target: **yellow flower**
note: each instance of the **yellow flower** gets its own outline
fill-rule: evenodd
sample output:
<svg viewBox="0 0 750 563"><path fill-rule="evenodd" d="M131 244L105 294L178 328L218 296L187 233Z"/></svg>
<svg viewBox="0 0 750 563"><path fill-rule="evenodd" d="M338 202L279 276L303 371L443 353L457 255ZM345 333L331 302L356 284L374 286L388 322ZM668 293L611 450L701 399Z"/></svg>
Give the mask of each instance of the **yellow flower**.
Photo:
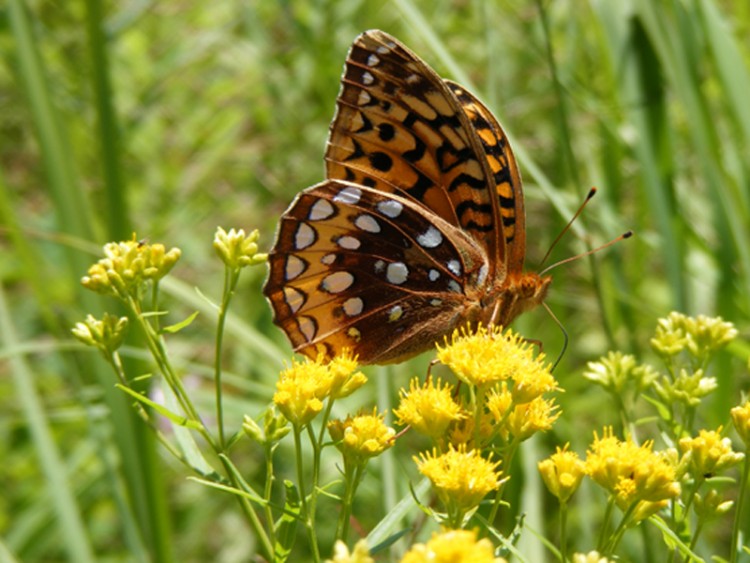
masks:
<svg viewBox="0 0 750 563"><path fill-rule="evenodd" d="M346 348L343 353L327 363L323 355L319 355L314 361L306 358L301 362L293 360L292 366L283 371L277 383L273 400L287 419L296 425L303 425L310 421L323 407L323 400L329 397L335 399L346 396L364 384L368 379L360 372L353 372L357 365Z"/></svg>
<svg viewBox="0 0 750 563"><path fill-rule="evenodd" d="M612 563L607 557L601 555L596 551L592 551L586 554L580 553L575 553L572 558L572 563Z"/></svg>
<svg viewBox="0 0 750 563"><path fill-rule="evenodd" d="M619 352L609 352L607 356L602 358L597 362L589 362L583 376L593 382L598 384L614 393L622 393L629 382L635 383L636 388L640 390L647 389L659 375L649 366L638 364L635 357L631 355L626 355Z"/></svg>
<svg viewBox="0 0 750 563"><path fill-rule="evenodd" d="M132 240L117 243L113 242L107 243L103 248L105 256L89 268L88 275L82 278L81 283L87 288L100 293L112 295L121 298L136 297L146 281L157 282L170 271L180 256L180 249L174 248L167 252L162 244L150 244L137 241L134 234Z"/></svg>
<svg viewBox="0 0 750 563"><path fill-rule="evenodd" d="M410 380L410 386L408 391L402 388L400 392L401 398L398 408L393 411L399 425L408 425L418 432L437 440L444 437L449 425L453 422L463 419L466 415L461 407L453 398L453 387L449 384L442 385L440 379L434 380L429 377L422 387L418 377Z"/></svg>
<svg viewBox="0 0 750 563"><path fill-rule="evenodd" d="M323 408L323 399L325 399L330 388L330 374L326 366L320 360L312 361L306 358L301 362L293 360L292 365L280 374L273 400L285 417L296 426L303 426L312 420Z"/></svg>
<svg viewBox="0 0 750 563"><path fill-rule="evenodd" d="M720 317L713 318L700 315L696 317L690 317L673 311L667 318L659 319L655 337L650 341L655 350L664 356L673 356L686 349L693 357L704 361L714 352L720 349L737 336L737 332L732 323L726 322Z"/></svg>
<svg viewBox="0 0 750 563"><path fill-rule="evenodd" d="M721 427L716 431L700 430L697 438L682 438L679 442L680 449L691 458L689 463L695 477L701 477L706 478L714 476L721 471L726 468L739 463L744 459L744 454L733 452L731 441L728 437L721 438Z"/></svg>
<svg viewBox="0 0 750 563"><path fill-rule="evenodd" d="M539 397L528 403L516 406L506 421L506 426L511 435L517 440L522 441L527 439L537 432L543 432L551 429L553 424L561 414L554 400L546 400Z"/></svg>
<svg viewBox="0 0 750 563"><path fill-rule="evenodd" d="M223 262L229 267L236 270L246 266L262 263L266 261L267 255L262 253L258 253L258 247L257 242L259 238L259 232L257 229L246 235L243 229L235 230L233 227L228 233L220 227L216 230L213 246L215 250Z"/></svg>
<svg viewBox="0 0 750 563"><path fill-rule="evenodd" d="M541 397L537 397L528 403L519 405L514 404L512 392L508 390L504 382L500 387L492 390L486 398L486 407L496 425L500 425L496 430L502 439L508 441L511 436L518 441L526 440L536 432L549 430L560 415L559 410L552 400L546 400Z"/></svg>
<svg viewBox="0 0 750 563"><path fill-rule="evenodd" d="M457 530L445 529L440 532L435 532L430 540L425 544L416 544L401 558L401 563L504 563L505 559L494 557L494 547L490 540L485 538L478 540L476 530Z"/></svg>
<svg viewBox="0 0 750 563"><path fill-rule="evenodd" d="M585 464L576 453L567 450L568 444L563 448L557 447L556 452L547 459L538 463L538 468L545 484L550 491L561 503L565 503L578 488L585 473Z"/></svg>
<svg viewBox="0 0 750 563"><path fill-rule="evenodd" d="M742 406L738 406L731 409L731 415L735 429L747 448L750 448L750 400L745 402Z"/></svg>
<svg viewBox="0 0 750 563"><path fill-rule="evenodd" d="M361 372L356 370L358 366L356 358L348 348L344 348L341 353L332 359L328 365L331 381L330 396L335 399L342 398L348 396L367 382L367 377Z"/></svg>
<svg viewBox="0 0 750 563"><path fill-rule="evenodd" d="M676 479L675 469L668 461L666 456L652 451L653 442L647 442L639 447L629 439L623 442L614 437L612 427L604 428L603 438L599 438L596 432L594 442L587 451L586 473L598 484L613 495L619 507L624 511L629 510L636 503L656 503L637 506L634 519L646 517L666 504L668 500L677 497L680 493L680 486Z"/></svg>
<svg viewBox="0 0 750 563"><path fill-rule="evenodd" d="M444 348L438 345L437 359L452 370L459 379L472 386L481 386L488 385L516 377L525 372L537 373L541 370L549 370L544 366L542 357L534 357L531 345L510 331L503 334L500 327L494 326L489 329L481 326L472 334L467 327L453 332L450 342L446 336Z"/></svg>
<svg viewBox="0 0 750 563"><path fill-rule="evenodd" d="M464 514L468 511L474 509L489 492L497 489L500 484L500 472L496 470L501 462L495 462L482 458L477 450L467 451L466 446L462 444L456 449L451 445L446 453L439 455L436 450L426 454L422 453L419 458L414 457L420 472L429 478L438 496L451 515Z"/></svg>
<svg viewBox="0 0 750 563"><path fill-rule="evenodd" d="M543 363L543 355L539 355L534 362L529 362L525 369L517 371L513 377L514 383L511 389L513 400L516 405L521 405L532 401L540 397L545 393L558 390L557 383L550 371L549 366Z"/></svg>
<svg viewBox="0 0 750 563"><path fill-rule="evenodd" d="M479 436L480 444L474 444L476 422L474 418L469 416L458 421L450 426L445 442L457 446L462 444L466 445L470 450L473 447L482 447L491 437L493 433L492 421L489 415L480 416L480 423Z"/></svg>
<svg viewBox="0 0 750 563"><path fill-rule="evenodd" d="M71 331L76 338L85 344L96 347L106 356L108 356L117 350L122 344L128 324L128 317L118 317L105 313L101 321L91 315L87 315L85 321L77 323Z"/></svg>
<svg viewBox="0 0 750 563"><path fill-rule="evenodd" d="M329 433L334 441L338 442L337 447L342 451L345 461L349 461L357 465L364 463L370 458L378 455L394 444L395 431L384 424L384 416L377 414L376 407L371 415L360 414L354 417L349 416L345 421L333 420L329 422L328 427Z"/></svg>
<svg viewBox="0 0 750 563"><path fill-rule="evenodd" d="M370 556L366 540L362 539L355 544L354 550L350 553L345 543L338 539L334 547L334 555L332 559L326 560L326 563L374 563L375 560Z"/></svg>

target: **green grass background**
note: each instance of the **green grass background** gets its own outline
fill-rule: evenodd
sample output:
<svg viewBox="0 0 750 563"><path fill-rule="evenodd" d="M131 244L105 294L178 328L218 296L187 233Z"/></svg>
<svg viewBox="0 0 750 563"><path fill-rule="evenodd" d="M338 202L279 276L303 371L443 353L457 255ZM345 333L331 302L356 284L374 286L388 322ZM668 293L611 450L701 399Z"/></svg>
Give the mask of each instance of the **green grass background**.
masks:
<svg viewBox="0 0 750 563"><path fill-rule="evenodd" d="M200 322L170 341L176 364L208 410L212 399L208 384L214 313L194 287L210 298L219 298L222 272L210 245L216 225L262 230L262 247L270 247L277 218L296 192L322 179L324 146L346 50L354 37L367 28L381 28L397 36L443 75L469 86L493 109L510 136L525 179L529 269L533 269L591 186L600 192L553 255L556 260L579 253L632 229L637 236L608 250L556 270L548 303L565 327L572 342L556 373L567 392L559 398L564 414L553 432L529 445L512 481L511 495L529 523L544 531L548 509L534 469L537 460L568 440L582 454L594 430L618 420L602 392L581 380L584 364L613 348L650 360L648 342L657 318L672 310L721 316L735 323L742 336L715 366L721 389L701 412L707 428L723 423L747 386L750 278L750 3L725 0L541 0L198 2L62 2L9 0L0 7L0 508L0 556L26 561L86 560L234 561L248 558L255 545L232 500L184 479L190 473L159 451L96 354L75 344L68 329L89 312L118 311L114 303L84 291L78 282L104 242L137 236L183 249L183 258L165 285L170 319L177 321L200 308ZM228 363L228 426L236 429L243 414L258 415L271 398L275 376L290 351L260 292L264 269L247 273L235 304ZM407 447L374 465L359 497L368 529L409 491L404 471L416 478ZM350 407L378 403L385 408L410 375L423 374L428 357L406 366L370 369L371 384ZM514 326L555 358L563 341L560 330L541 309L525 315ZM572 519L580 549L590 549L604 500L591 492L580 497ZM233 451L250 479L263 477L260 455L247 440ZM125 352L132 375L151 372L134 334ZM711 530L699 551L724 555L721 530ZM523 546L531 562L543 559L532 535ZM648 549L632 546L637 561Z"/></svg>

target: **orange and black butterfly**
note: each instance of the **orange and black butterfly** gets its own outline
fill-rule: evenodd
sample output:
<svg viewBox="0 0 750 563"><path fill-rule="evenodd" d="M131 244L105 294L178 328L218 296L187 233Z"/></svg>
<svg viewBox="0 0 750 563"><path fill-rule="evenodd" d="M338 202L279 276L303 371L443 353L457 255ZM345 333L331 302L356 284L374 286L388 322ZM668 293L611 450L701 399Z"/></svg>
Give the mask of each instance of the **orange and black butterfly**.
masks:
<svg viewBox="0 0 750 563"><path fill-rule="evenodd" d="M357 37L348 54L326 152L326 180L301 192L281 218L275 243L269 256L270 274L263 290L274 310L274 322L285 331L296 351L315 358L320 351L331 357L346 347L358 355L360 363L387 363L405 359L428 349L460 325L484 323L507 326L517 315L543 302L552 278L523 271L526 246L524 202L519 170L505 134L486 106L459 84L441 78L424 61L387 33L372 29Z"/></svg>

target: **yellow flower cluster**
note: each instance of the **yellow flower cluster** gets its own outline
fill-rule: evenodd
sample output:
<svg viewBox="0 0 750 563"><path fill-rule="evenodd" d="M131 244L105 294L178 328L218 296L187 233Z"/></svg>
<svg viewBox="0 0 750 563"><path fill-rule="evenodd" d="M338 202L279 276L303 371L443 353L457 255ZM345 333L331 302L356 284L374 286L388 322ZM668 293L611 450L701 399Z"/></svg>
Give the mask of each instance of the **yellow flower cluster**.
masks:
<svg viewBox="0 0 750 563"><path fill-rule="evenodd" d="M683 463L688 464L694 476L701 478L710 478L725 469L743 461L745 454L733 452L731 441L728 437L721 437L721 427L716 431L700 430L698 436L694 438L682 438L679 442L679 447L684 452Z"/></svg>
<svg viewBox="0 0 750 563"><path fill-rule="evenodd" d="M501 482L500 477L501 473L497 469L499 462L493 462L480 456L478 450L468 450L463 443L456 448L451 446L447 452L439 455L436 449L429 453L423 453L418 457L414 457L420 472L430 480L436 493L451 516L462 515L478 506L479 502L490 492L497 489Z"/></svg>
<svg viewBox="0 0 750 563"><path fill-rule="evenodd" d="M676 498L681 492L680 484L677 482L675 468L667 459L665 455L653 452L653 442L647 442L640 446L636 445L631 439L621 441L613 435L612 427L607 427L601 438L595 433L595 438L587 453L586 464L586 473L597 483L614 496L617 505L624 511L632 512L632 520L639 521L648 517L667 505L670 499Z"/></svg>
<svg viewBox="0 0 750 563"><path fill-rule="evenodd" d="M370 556L366 540L362 539L357 542L351 553L349 551L346 545L343 541L339 540L335 543L333 559L326 560L326 563L374 563L375 560Z"/></svg>
<svg viewBox="0 0 750 563"><path fill-rule="evenodd" d="M364 374L356 370L357 366L356 360L346 351L329 363L325 362L321 355L314 361L306 358L302 361L293 360L292 365L280 373L273 400L285 417L296 426L300 427L311 421L323 408L323 401L327 398L335 399L347 396L363 385L368 380Z"/></svg>
<svg viewBox="0 0 750 563"><path fill-rule="evenodd" d="M460 530L444 529L443 531L434 533L432 537L427 543L414 545L401 559L401 563L505 563L505 559L494 556L494 548L489 539L477 539L477 532L473 530Z"/></svg>
<svg viewBox="0 0 750 563"><path fill-rule="evenodd" d="M401 400L398 408L394 409L393 413L397 418L398 424L411 426L414 430L435 440L439 440L444 437L450 424L460 420L467 416L460 404L453 397L453 387L447 383L443 385L440 379L434 381L429 377L423 386L418 378L414 378L410 382L409 390L400 389Z"/></svg>
<svg viewBox="0 0 750 563"><path fill-rule="evenodd" d="M512 392L516 405L528 402L544 393L557 389L557 384L544 361L543 353L535 357L531 344L518 335L509 330L504 335L501 327L494 326L488 329L480 325L473 334L468 328L454 331L449 343L447 338L444 346L438 346L437 358L443 364L448 366L460 380L473 387L485 387L509 380L513 380Z"/></svg>
<svg viewBox="0 0 750 563"><path fill-rule="evenodd" d="M673 312L666 318L659 319L655 336L651 341L653 348L659 353L666 357L677 355L685 349L694 357L700 359L705 359L737 336L737 331L731 323L723 321L721 317L712 318L701 315L690 317L678 312Z"/></svg>
<svg viewBox="0 0 750 563"><path fill-rule="evenodd" d="M258 247L257 242L259 238L259 232L257 229L246 235L243 229L236 230L231 228L228 233L220 227L216 230L213 246L218 255L227 266L235 270L248 266L264 262L267 258L266 254L258 253Z"/></svg>
<svg viewBox="0 0 750 563"><path fill-rule="evenodd" d="M134 234L133 239L129 241L107 243L103 248L105 256L89 268L87 275L82 278L81 283L87 288L99 293L111 295L124 299L131 297L137 297L146 281L157 282L169 272L180 257L181 251L175 247L167 252L162 244L150 244L137 241Z"/></svg>
<svg viewBox="0 0 750 563"><path fill-rule="evenodd" d="M545 484L552 494L562 503L566 503L577 489L586 471L586 466L576 453L568 450L568 443L563 449L557 448L556 453L537 465Z"/></svg>
<svg viewBox="0 0 750 563"><path fill-rule="evenodd" d="M72 330L72 335L85 344L98 348L101 352L107 356L115 351L121 346L128 324L128 317L118 317L105 313L101 321L90 315L87 316L84 322L78 322Z"/></svg>
<svg viewBox="0 0 750 563"><path fill-rule="evenodd" d="M730 412L735 429L747 448L750 449L750 401L746 401L743 405L732 408Z"/></svg>
<svg viewBox="0 0 750 563"><path fill-rule="evenodd" d="M356 465L362 465L370 458L379 455L384 451L392 446L394 442L395 432L392 428L386 426L384 422L384 415L377 415L377 409L373 409L373 414L360 414L353 417L349 416L344 420L332 420L328 425L329 433L343 455L346 462L350 462Z"/></svg>
<svg viewBox="0 0 750 563"><path fill-rule="evenodd" d="M430 437L442 448L446 442L453 444L468 444L482 448L495 436L519 442L528 438L536 432L550 429L559 414L553 400L544 399L543 394L559 389L542 354L535 357L530 344L510 331L503 333L499 327L485 328L480 326L474 334L465 329L455 331L450 340L438 348L438 360L449 367L469 389L470 401L458 400L455 386L430 378L422 385L417 378L412 380L408 391L402 389L399 407L394 411L400 424L409 425L417 431Z"/></svg>

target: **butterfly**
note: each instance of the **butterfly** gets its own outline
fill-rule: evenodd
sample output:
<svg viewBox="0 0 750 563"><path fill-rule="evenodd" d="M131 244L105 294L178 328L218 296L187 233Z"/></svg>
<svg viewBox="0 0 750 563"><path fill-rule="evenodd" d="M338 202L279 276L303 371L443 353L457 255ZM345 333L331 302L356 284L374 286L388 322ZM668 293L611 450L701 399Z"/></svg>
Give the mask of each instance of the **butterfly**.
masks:
<svg viewBox="0 0 750 563"><path fill-rule="evenodd" d="M526 248L524 204L520 174L506 135L488 108L460 84L442 78L409 49L384 31L368 30L356 38L348 53L326 149L326 180L300 192L280 219L274 246L269 254L270 273L263 290L274 311L274 322L284 330L295 350L315 359L320 353L329 358L349 347L363 364L399 362L429 349L460 326L507 325L520 314L543 302L552 278L523 270Z"/></svg>

